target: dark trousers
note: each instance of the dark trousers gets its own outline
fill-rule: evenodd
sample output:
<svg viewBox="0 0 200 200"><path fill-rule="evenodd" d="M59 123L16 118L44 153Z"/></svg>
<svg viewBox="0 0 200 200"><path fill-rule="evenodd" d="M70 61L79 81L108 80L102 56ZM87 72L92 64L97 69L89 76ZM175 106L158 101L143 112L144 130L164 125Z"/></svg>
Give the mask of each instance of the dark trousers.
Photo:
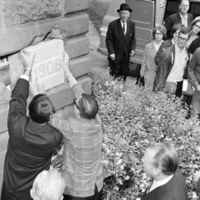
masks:
<svg viewBox="0 0 200 200"><path fill-rule="evenodd" d="M177 82L177 86L175 95L177 95L175 96L180 98L182 95L182 89L183 81L179 81L181 82Z"/></svg>
<svg viewBox="0 0 200 200"><path fill-rule="evenodd" d="M116 55L116 59L114 61L110 59L110 57L108 58L109 62L110 72L111 75L115 77L113 78L122 77L124 81L125 81L127 77L129 74L129 67L130 57L125 54L123 54L119 59Z"/></svg>
<svg viewBox="0 0 200 200"><path fill-rule="evenodd" d="M101 198L102 193L102 189L98 192L97 186L95 185L94 191L94 195L87 197L76 197L69 195L64 194L64 196L63 200L100 200Z"/></svg>

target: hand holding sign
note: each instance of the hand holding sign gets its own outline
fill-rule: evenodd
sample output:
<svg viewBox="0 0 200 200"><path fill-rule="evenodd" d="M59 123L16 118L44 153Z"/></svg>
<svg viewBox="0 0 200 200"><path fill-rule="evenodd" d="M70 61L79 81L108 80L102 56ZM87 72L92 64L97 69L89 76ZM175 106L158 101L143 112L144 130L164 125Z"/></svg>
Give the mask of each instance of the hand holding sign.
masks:
<svg viewBox="0 0 200 200"><path fill-rule="evenodd" d="M24 51L23 49L21 52L21 59L23 64L25 68L25 74L29 76L32 70L33 64L34 64L35 56L33 53Z"/></svg>

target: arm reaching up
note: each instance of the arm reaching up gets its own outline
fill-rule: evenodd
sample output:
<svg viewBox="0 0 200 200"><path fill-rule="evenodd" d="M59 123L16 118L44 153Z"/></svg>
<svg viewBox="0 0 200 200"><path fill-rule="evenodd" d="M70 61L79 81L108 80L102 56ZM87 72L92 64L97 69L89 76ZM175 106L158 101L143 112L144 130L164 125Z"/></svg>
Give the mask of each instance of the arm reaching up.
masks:
<svg viewBox="0 0 200 200"><path fill-rule="evenodd" d="M69 68L69 57L67 53L65 51L64 60L64 70L67 78L69 82L69 84L71 88L78 83L77 81L71 72Z"/></svg>

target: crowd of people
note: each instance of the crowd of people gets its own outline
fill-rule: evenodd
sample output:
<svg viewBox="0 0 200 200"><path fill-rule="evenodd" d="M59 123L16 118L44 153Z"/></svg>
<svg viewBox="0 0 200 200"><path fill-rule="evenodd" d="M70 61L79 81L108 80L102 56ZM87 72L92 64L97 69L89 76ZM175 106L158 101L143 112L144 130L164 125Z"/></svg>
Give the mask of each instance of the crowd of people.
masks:
<svg viewBox="0 0 200 200"><path fill-rule="evenodd" d="M156 26L152 31L152 41L145 45L141 67L140 74L139 84L144 86L147 89L154 92L163 91L170 95L174 95L179 98L183 99L183 101L190 109L189 116L194 116L200 114L199 104L200 100L199 96L200 86L198 67L199 66L198 55L198 47L200 47L199 37L200 33L200 16L193 18L193 14L189 13L190 4L189 0L181 0L179 4L177 12L167 17L164 23ZM127 3L121 5L117 11L120 17L109 24L106 39L106 46L108 51L108 55L110 74L116 78L122 77L125 82L129 71L130 57L135 54L135 47L136 43L135 38L135 24L130 19L130 17L132 10Z"/></svg>
<svg viewBox="0 0 200 200"><path fill-rule="evenodd" d="M163 91L169 94L183 99L190 109L190 112L189 116L195 116L200 113L199 106L199 83L198 62L195 58L197 58L199 54L197 48L200 47L199 43L198 43L200 31L200 17L193 18L192 14L188 13L190 6L190 2L187 0L181 0L178 8L178 12L169 16L166 19L164 25L159 25L154 28L153 35L153 41L145 46L144 57L142 66L141 75L146 83L146 88L150 87L149 86L149 76L153 75L151 81L153 84L153 89L151 88L152 91ZM161 27L166 30L162 32L164 40L158 49L154 37L155 31ZM157 53L151 54L153 53L147 50L150 45L153 45L152 49ZM152 61L152 63L147 63L147 58ZM160 31L156 31L158 35ZM195 57L193 56L196 51Z"/></svg>
<svg viewBox="0 0 200 200"><path fill-rule="evenodd" d="M64 71L74 96L74 116L67 119L55 113L54 107L49 97L45 94L36 94L28 105L29 116L27 116L27 101L29 94L29 85L32 68L34 64L35 55L22 50L21 57L25 70L24 74L19 78L12 92L8 117L8 128L9 138L6 156L4 166L4 175L1 196L1 200L89 200L100 200L102 195L103 183L104 176L101 161L102 139L103 135L102 130L102 123L98 111L98 103L94 96L85 93L81 85L77 81L70 70L68 60L64 60ZM200 17L193 19L191 14L188 14L189 6L189 0L181 0L179 7L179 12L169 17L166 21L165 26L161 25L156 26L152 32L153 40L145 46L143 64L141 70L141 75L147 89L155 92L161 90L165 92L178 97L182 97L183 79L187 78L195 88L192 100L192 113L196 114L200 112L200 50L196 44L200 30ZM141 198L143 200L187 200L187 189L185 180L178 167L178 155L174 145L167 143L155 143L150 146L144 154L143 160L144 171L149 176L149 181L145 191ZM129 20L132 10L127 3L123 3L118 10L119 18L109 24L106 40L110 70L110 74L116 78L122 77L125 82L129 72L129 64L130 56L135 54L135 24ZM51 160L52 156L60 145L63 140L64 142L62 172L50 168ZM195 176L196 180L200 181L198 172Z"/></svg>

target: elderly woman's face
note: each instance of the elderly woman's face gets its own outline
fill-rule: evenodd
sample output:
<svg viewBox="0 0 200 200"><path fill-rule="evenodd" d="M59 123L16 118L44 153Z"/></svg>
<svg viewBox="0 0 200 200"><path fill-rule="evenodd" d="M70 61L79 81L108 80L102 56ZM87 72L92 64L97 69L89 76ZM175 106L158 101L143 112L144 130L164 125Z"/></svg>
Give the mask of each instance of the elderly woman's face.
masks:
<svg viewBox="0 0 200 200"><path fill-rule="evenodd" d="M157 41L161 41L163 38L163 34L160 30L156 30L155 35L155 40Z"/></svg>
<svg viewBox="0 0 200 200"><path fill-rule="evenodd" d="M200 21L198 22L196 22L193 26L192 28L194 33L198 34L200 31Z"/></svg>
<svg viewBox="0 0 200 200"><path fill-rule="evenodd" d="M173 39L175 43L177 42L178 38L178 37L180 30L176 30L173 34Z"/></svg>

